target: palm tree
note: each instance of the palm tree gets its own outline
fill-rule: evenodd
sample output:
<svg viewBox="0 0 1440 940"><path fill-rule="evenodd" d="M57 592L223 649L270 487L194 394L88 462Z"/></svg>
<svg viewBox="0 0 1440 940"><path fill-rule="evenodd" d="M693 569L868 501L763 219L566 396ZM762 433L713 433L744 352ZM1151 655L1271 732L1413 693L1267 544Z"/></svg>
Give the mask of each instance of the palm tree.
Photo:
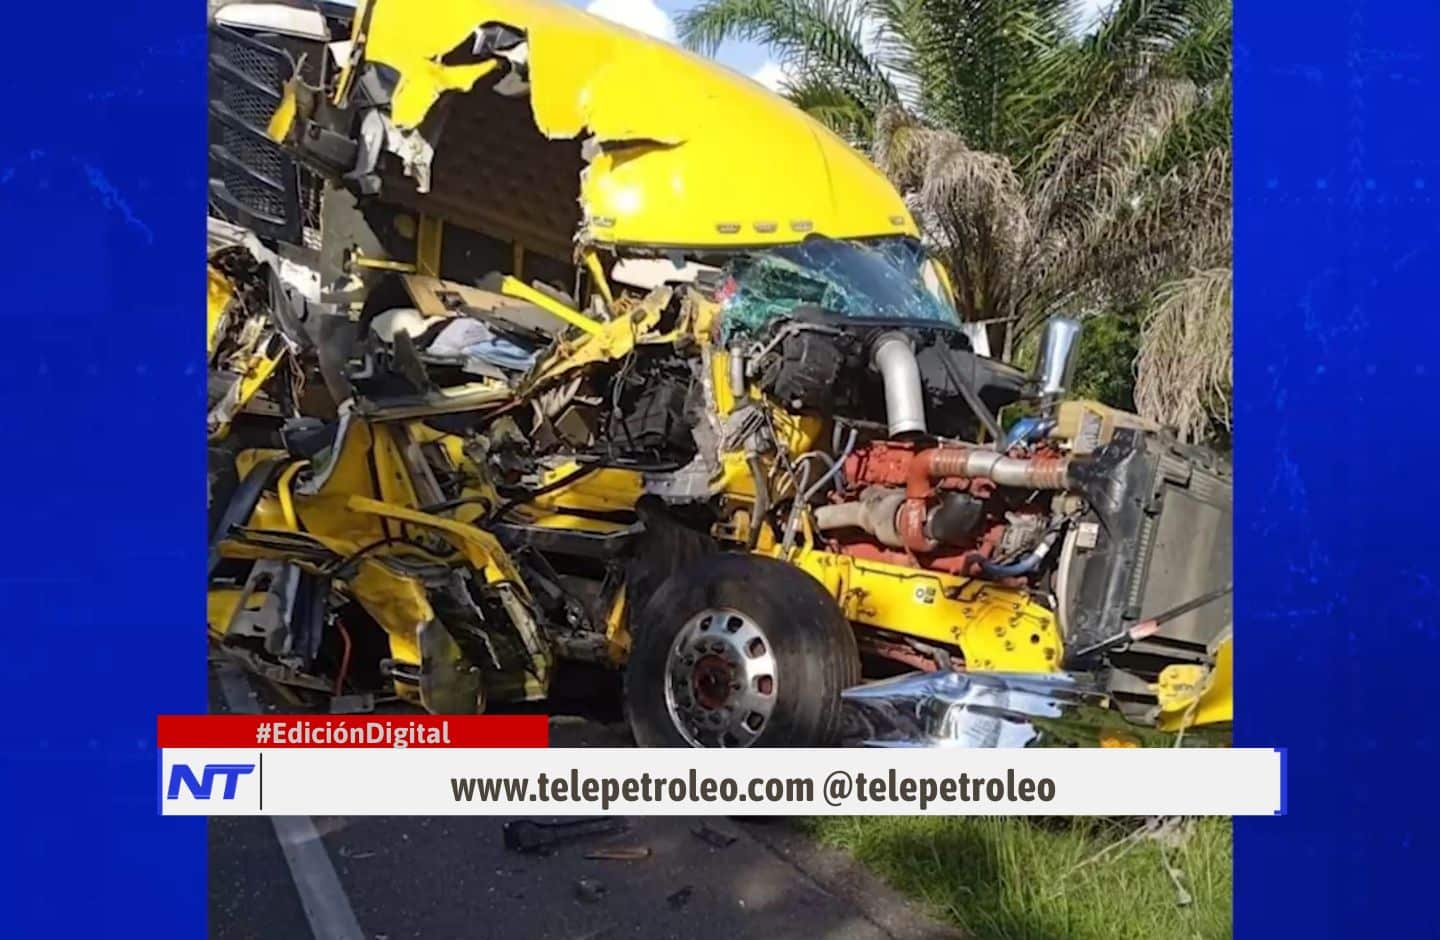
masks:
<svg viewBox="0 0 1440 940"><path fill-rule="evenodd" d="M712 53L724 39L749 39L769 45L790 77L783 90L798 106L872 153L910 200L928 239L953 273L961 312L969 321L987 323L1007 358L1051 313L1143 310L1136 400L1144 414L1174 425L1185 439L1199 439L1229 420L1229 364L1230 298L1228 287L1230 260L1230 0L1119 0L1091 33L1082 36L1077 0L706 0L679 18L680 39L693 48Z"/></svg>

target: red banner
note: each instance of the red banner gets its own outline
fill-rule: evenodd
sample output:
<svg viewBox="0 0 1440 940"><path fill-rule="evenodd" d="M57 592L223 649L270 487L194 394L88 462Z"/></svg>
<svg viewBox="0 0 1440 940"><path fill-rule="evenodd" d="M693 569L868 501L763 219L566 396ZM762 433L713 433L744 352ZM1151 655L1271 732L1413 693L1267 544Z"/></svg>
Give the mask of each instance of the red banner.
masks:
<svg viewBox="0 0 1440 940"><path fill-rule="evenodd" d="M493 715L471 716L409 715L163 715L158 717L157 740L160 748L334 747L357 748L456 747L548 747L548 717L541 715Z"/></svg>

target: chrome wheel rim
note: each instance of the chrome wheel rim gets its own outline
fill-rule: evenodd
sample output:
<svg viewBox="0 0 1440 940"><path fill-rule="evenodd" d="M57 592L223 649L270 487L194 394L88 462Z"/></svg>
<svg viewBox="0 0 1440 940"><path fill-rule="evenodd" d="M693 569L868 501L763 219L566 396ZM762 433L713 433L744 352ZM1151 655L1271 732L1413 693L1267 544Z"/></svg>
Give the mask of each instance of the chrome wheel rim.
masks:
<svg viewBox="0 0 1440 940"><path fill-rule="evenodd" d="M693 747L746 747L754 743L762 734L773 713L779 681L773 648L763 629L750 617L733 609L717 608L702 611L684 625L673 641L666 659L665 700L670 719L683 738Z"/></svg>

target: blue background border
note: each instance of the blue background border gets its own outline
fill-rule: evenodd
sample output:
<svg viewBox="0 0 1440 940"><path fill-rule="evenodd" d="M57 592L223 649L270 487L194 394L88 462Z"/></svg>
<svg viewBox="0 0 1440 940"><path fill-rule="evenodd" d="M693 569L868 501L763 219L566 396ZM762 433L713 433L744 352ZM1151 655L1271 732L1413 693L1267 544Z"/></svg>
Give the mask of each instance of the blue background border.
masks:
<svg viewBox="0 0 1440 940"><path fill-rule="evenodd" d="M1431 506L1437 460L1431 425L1440 375L1435 201L1440 173L1434 118L1440 94L1440 10L1430 3L1236 3L1236 343L1241 741L1290 749L1288 816L1237 822L1236 911L1241 936L1430 934L1436 824L1431 799L1437 539ZM4 130L0 132L0 414L4 415L7 538L0 542L0 596L9 632L6 691L15 722L0 781L11 870L2 880L7 934L123 932L140 925L159 936L201 936L205 925L204 823L155 816L154 715L204 710L203 570L203 5L196 0L129 5L73 2L7 8Z"/></svg>
<svg viewBox="0 0 1440 940"><path fill-rule="evenodd" d="M76 2L7 4L0 137L0 418L6 538L0 539L0 605L5 621L4 701L12 716L0 782L8 872L1 879L0 921L7 936L121 935L204 936L206 908L206 849L204 820L161 819L156 813L155 715L205 710L204 564L205 518L204 410L205 8L201 0L156 0L143 4Z"/></svg>
<svg viewBox="0 0 1440 940"><path fill-rule="evenodd" d="M1436 936L1440 923L1433 909L1437 823L1433 808L1436 609L1440 541L1428 502L1434 488L1437 448L1429 422L1440 399L1440 318L1436 317L1440 167L1435 121L1440 93L1440 6L1426 2L1288 4L1237 0L1235 139L1237 587L1238 743L1289 748L1289 815L1236 822L1236 928L1240 936Z"/></svg>

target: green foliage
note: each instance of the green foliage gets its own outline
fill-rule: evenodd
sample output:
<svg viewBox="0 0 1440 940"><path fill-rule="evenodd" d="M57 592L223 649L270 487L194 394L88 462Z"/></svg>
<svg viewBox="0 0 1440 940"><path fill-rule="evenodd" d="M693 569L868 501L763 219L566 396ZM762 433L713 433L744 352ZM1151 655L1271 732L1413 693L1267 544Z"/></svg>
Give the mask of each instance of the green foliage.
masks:
<svg viewBox="0 0 1440 940"><path fill-rule="evenodd" d="M923 901L930 910L976 940L1108 940L1230 937L1233 857L1230 820L1213 818L1195 819L1159 838L1137 837L1138 819L1030 817L912 817L824 817L804 821L803 826L825 843L847 849L900 890ZM1184 904L1166 865L1175 870L1192 903Z"/></svg>
<svg viewBox="0 0 1440 940"><path fill-rule="evenodd" d="M1132 313L1110 313L1085 318L1078 351L1072 393L1074 397L1090 399L1130 412L1135 412L1135 362L1138 354L1141 331L1138 317ZM1033 368L1038 346L1038 335L1031 335L1016 348L1013 359L1016 365L1028 372ZM1007 407L1002 416L1002 424L1008 428L1021 417L1038 413L1033 403L1022 400Z"/></svg>
<svg viewBox="0 0 1440 940"><path fill-rule="evenodd" d="M971 148L1011 157L1028 153L1037 144L1072 46L1072 4L1064 0L1014 0L1000 4L991 0L914 0L898 4L902 18L892 23L886 15L894 5L888 3L872 13L889 35L892 69L913 69L907 80L914 89L913 109L931 124L958 133Z"/></svg>
<svg viewBox="0 0 1440 940"><path fill-rule="evenodd" d="M1086 319L1078 353L1074 393L1079 397L1089 398L1131 412L1135 410L1135 379L1134 364L1139 351L1140 329L1136 318L1116 314L1105 314Z"/></svg>

